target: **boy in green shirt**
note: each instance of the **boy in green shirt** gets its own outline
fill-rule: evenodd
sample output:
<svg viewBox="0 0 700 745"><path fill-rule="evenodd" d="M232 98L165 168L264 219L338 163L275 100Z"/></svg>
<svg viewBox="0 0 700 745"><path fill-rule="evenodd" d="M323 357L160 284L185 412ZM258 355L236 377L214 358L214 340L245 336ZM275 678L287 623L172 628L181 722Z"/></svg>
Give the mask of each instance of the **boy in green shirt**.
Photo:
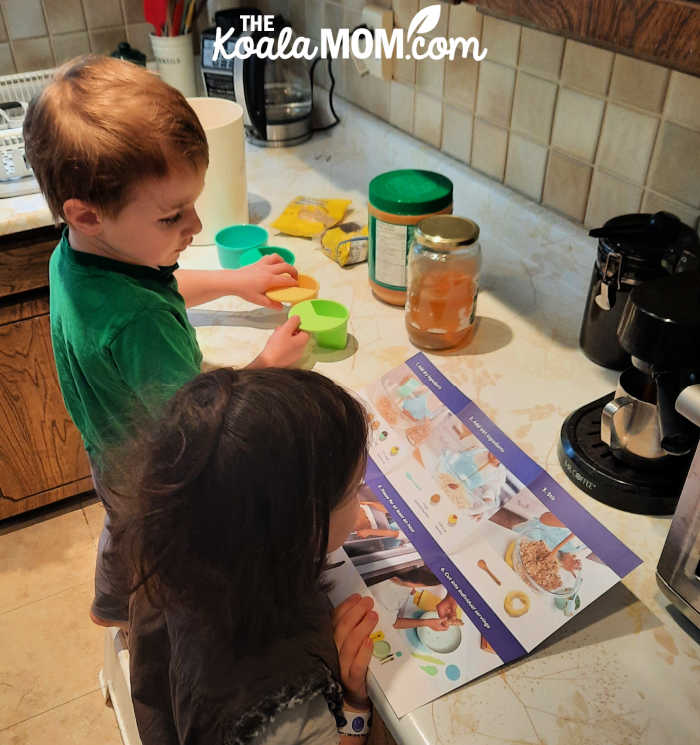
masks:
<svg viewBox="0 0 700 745"><path fill-rule="evenodd" d="M297 272L278 257L270 257L238 271L179 271L176 261L202 227L193 205L203 188L209 153L204 130L183 95L141 67L114 59L89 55L64 64L51 83L30 105L24 123L25 151L54 217L63 219L68 225L50 261L50 304L52 341L60 385L68 411L81 433L91 461L95 486L106 507L105 525L99 542L91 619L101 625L127 625L130 576L111 540L116 500L106 487L100 469L103 454L129 436L131 422L156 411L177 389L200 372L202 355L184 308L230 294L267 307L282 307L263 294L270 289L296 285ZM302 357L308 336L298 330L299 319L295 317L278 328L250 366L291 366Z"/></svg>

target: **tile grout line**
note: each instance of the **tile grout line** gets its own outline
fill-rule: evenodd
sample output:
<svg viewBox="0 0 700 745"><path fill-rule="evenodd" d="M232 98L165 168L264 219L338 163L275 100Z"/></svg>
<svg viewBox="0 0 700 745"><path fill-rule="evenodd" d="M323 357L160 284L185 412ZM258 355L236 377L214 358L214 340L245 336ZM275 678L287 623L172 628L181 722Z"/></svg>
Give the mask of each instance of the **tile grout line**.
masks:
<svg viewBox="0 0 700 745"><path fill-rule="evenodd" d="M0 618L5 615L27 607L34 604L50 599L54 598L68 591L86 584L90 585L92 583L83 581L78 583L72 584L52 594L35 599L23 604L21 604L15 607L0 611Z"/></svg>
<svg viewBox="0 0 700 745"><path fill-rule="evenodd" d="M518 29L518 36L517 47L515 53L515 62L513 82L513 89L510 98L509 105L508 125L506 131L506 146L502 177L500 181L503 185L508 186L507 181L507 170L508 168L512 129L515 98L515 93L519 78L519 68L522 39L522 25L515 24Z"/></svg>
<svg viewBox="0 0 700 745"><path fill-rule="evenodd" d="M83 693L70 699L52 706L45 710L1 728L0 727L0 732L5 732L17 726L25 723L73 702L90 695L96 692L100 692L102 688L98 687Z"/></svg>

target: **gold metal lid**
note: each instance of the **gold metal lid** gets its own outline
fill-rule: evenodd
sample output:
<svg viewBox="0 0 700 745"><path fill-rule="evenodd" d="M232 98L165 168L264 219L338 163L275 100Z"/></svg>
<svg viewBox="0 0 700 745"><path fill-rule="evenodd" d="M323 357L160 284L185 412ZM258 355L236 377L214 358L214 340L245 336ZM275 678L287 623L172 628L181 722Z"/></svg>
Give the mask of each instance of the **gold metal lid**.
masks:
<svg viewBox="0 0 700 745"><path fill-rule="evenodd" d="M435 215L423 219L417 225L413 238L423 245L431 247L441 251L449 251L470 245L476 242L479 236L480 230L478 225L469 219L453 215Z"/></svg>

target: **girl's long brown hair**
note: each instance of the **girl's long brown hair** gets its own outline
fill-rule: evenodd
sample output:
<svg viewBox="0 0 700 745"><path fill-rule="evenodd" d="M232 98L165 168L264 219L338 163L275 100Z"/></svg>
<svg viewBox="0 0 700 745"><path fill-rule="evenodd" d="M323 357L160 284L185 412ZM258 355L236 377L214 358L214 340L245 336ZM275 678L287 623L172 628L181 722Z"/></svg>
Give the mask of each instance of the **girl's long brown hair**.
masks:
<svg viewBox="0 0 700 745"><path fill-rule="evenodd" d="M222 369L200 375L173 396L162 419L121 452L121 468L112 461L110 481L127 472L130 476L118 491L131 494L129 515L122 526L122 546L135 564L136 585L145 585L152 601L166 608L180 605L225 622L241 644L292 633L305 619L309 598L316 593L327 547L330 511L342 500L365 465L368 426L362 404L330 380L311 371L273 369L243 370Z"/></svg>

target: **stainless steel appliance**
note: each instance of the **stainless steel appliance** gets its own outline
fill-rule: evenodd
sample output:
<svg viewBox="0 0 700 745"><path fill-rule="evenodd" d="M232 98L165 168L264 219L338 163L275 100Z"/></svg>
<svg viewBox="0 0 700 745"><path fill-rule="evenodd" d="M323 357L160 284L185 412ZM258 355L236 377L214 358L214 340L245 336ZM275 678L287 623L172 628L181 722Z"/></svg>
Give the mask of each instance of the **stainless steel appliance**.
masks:
<svg viewBox="0 0 700 745"><path fill-rule="evenodd" d="M622 373L617 391L575 410L563 424L559 449L559 460L567 475L581 488L595 498L613 506L633 512L651 514L672 514L676 506L698 438L698 428L677 412L676 403L684 390L700 382L700 274L696 271L669 275L637 285L629 294L617 331L617 339L634 366Z"/></svg>
<svg viewBox="0 0 700 745"><path fill-rule="evenodd" d="M700 447L698 447L691 465L657 568L657 582L661 590L678 609L693 623L700 628ZM700 384L685 388L676 401L676 409L697 426L700 426Z"/></svg>
<svg viewBox="0 0 700 745"><path fill-rule="evenodd" d="M284 147L299 144L309 139L316 130L312 124L313 100L313 71L318 59L309 66L304 59L271 60L253 55L245 59L234 57L227 60L220 56L214 61L216 27L203 31L201 39L201 68L203 84L208 96L222 97L234 100L243 107L246 135L251 142L265 147ZM281 15L274 16L273 31L249 31L243 29L242 16L261 16L261 10L242 7L216 12L214 21L224 36L231 28L234 32L225 43L227 53L232 52L239 40L247 35L255 45L264 37L277 38L282 30L289 25ZM329 105L335 119L331 127L338 121L332 106L332 84L329 94ZM329 74L332 83L333 79L329 64ZM296 38L292 31L292 40Z"/></svg>

